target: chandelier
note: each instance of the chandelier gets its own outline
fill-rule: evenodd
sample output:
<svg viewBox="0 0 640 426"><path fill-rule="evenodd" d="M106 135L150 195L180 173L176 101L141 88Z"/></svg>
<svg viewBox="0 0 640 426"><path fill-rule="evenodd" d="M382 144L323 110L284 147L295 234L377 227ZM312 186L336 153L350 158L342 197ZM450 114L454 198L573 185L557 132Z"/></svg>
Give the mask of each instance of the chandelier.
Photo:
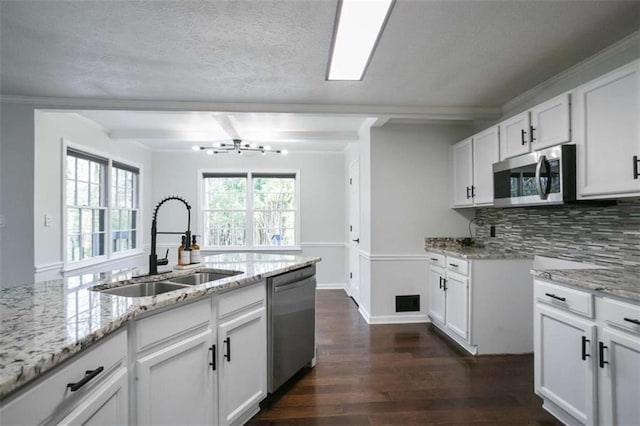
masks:
<svg viewBox="0 0 640 426"><path fill-rule="evenodd" d="M289 152L285 149L279 150L274 150L268 145L249 144L247 143L243 144L241 139L234 139L232 144L230 143L215 143L211 146L203 146L195 145L191 148L195 151L205 151L208 155L229 153L230 152L234 152L241 156L245 152L259 152L263 155L270 153L285 155Z"/></svg>

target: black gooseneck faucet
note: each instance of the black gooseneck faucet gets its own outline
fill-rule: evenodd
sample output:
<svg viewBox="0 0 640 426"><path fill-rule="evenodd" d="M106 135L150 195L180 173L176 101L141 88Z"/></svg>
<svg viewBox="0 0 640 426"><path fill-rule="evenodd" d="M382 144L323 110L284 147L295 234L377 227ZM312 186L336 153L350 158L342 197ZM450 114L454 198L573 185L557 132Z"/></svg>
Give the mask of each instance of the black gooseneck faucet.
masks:
<svg viewBox="0 0 640 426"><path fill-rule="evenodd" d="M158 259L156 251L156 240L157 234L175 234L186 235L187 246L189 246L191 238L190 223L190 217L191 205L184 199L177 196L168 196L161 200L155 207L153 214L151 230L151 252L149 258L149 275L154 275L158 274L158 265L168 265L168 258ZM174 200L182 202L186 206L188 217L187 229L186 233L180 232L157 232L157 216L159 208L166 202L170 200Z"/></svg>

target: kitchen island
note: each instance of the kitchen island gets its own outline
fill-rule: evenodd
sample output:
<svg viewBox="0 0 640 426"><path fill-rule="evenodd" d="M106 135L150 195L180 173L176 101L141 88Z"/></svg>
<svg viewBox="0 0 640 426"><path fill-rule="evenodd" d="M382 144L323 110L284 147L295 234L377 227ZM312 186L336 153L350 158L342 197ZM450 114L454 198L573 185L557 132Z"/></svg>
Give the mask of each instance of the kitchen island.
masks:
<svg viewBox="0 0 640 426"><path fill-rule="evenodd" d="M211 282L187 287L153 296L139 297L125 297L98 291L150 280L161 281L192 274L200 269L165 272L158 275L135 278L140 270L125 270L86 274L50 281L22 285L0 290L0 307L2 331L0 338L0 396L3 406L22 394L22 389L31 389L43 380L49 371L54 373L73 361L83 352L123 330L128 330L131 336L131 326L125 326L151 316L154 312L177 311L176 307L190 304L194 306L219 294L240 294L241 289L262 286L262 300L265 300L264 287L266 278L315 264L321 259L285 254L231 253L205 257L201 268L225 271L236 271L241 273ZM215 319L216 313L209 315Z"/></svg>

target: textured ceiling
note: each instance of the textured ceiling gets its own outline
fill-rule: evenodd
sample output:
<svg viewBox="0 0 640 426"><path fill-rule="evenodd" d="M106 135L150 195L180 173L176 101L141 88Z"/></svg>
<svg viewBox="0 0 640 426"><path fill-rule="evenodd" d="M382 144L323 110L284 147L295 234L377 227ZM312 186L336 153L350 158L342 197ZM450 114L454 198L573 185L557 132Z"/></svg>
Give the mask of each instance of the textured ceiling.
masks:
<svg viewBox="0 0 640 426"><path fill-rule="evenodd" d="M12 95L171 101L175 100L217 102L397 106L497 106L638 29L640 25L640 1L397 1L363 82L326 82L325 75L337 1L257 1L159 1L81 1L61 2L3 1L0 5L0 93Z"/></svg>

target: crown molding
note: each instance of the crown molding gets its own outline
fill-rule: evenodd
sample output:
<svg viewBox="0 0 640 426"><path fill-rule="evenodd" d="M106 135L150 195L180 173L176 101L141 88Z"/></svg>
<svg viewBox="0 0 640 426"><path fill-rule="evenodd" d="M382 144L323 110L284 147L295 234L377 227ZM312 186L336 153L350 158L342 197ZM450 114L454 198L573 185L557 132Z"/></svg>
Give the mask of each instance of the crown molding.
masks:
<svg viewBox="0 0 640 426"><path fill-rule="evenodd" d="M597 53L548 79L510 100L502 106L502 112L512 111L529 101L542 91L547 88L569 79L575 75L586 71L591 68L628 49L634 49L639 50L640 42L640 31L636 31L617 42L605 48Z"/></svg>
<svg viewBox="0 0 640 426"><path fill-rule="evenodd" d="M326 115L348 115L358 117L382 116L392 119L433 120L453 120L464 121L486 119L496 119L500 117L502 110L496 107L487 107L405 106L359 105L292 104L280 103L227 103L180 101L139 100L89 98L43 97L10 95L0 95L0 103L29 104L39 108L61 109L65 108L86 109L176 111L204 111L234 113L280 113Z"/></svg>

